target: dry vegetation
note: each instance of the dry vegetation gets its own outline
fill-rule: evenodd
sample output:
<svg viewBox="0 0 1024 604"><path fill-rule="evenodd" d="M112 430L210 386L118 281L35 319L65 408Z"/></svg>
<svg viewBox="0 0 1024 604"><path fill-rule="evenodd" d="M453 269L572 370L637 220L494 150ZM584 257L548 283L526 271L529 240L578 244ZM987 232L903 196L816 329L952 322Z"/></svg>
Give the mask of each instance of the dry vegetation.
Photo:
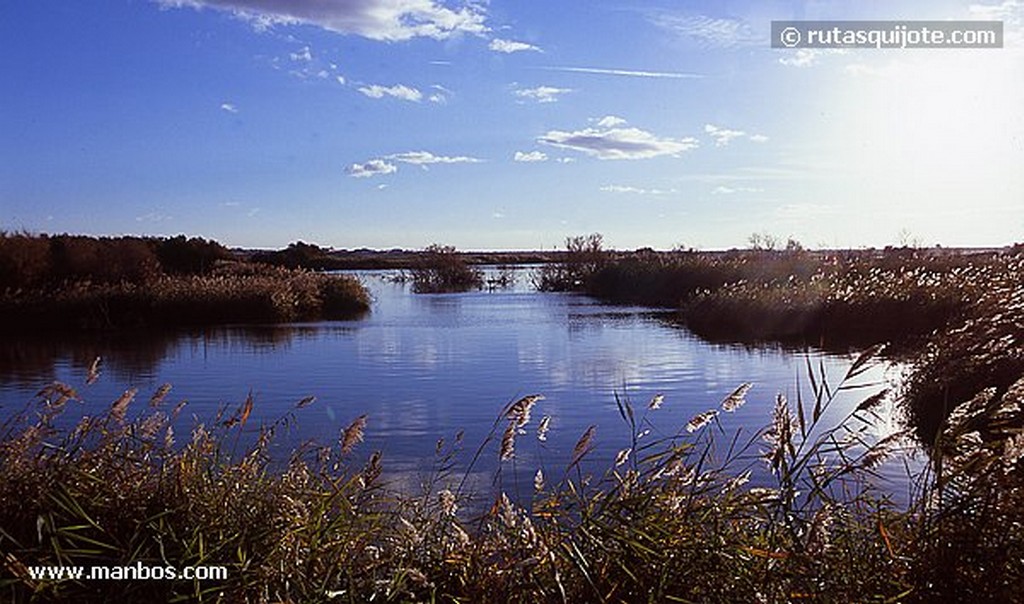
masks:
<svg viewBox="0 0 1024 604"><path fill-rule="evenodd" d="M0 234L0 330L53 330L152 327L222 323L273 323L354 316L369 309L369 295L356 279L237 261L218 243L196 239L93 238L78 236L37 236Z"/></svg>
<svg viewBox="0 0 1024 604"><path fill-rule="evenodd" d="M314 401L308 397L274 425L246 426L256 401L251 397L175 443L178 411L164 386L145 404L130 390L102 413L67 422L81 394L63 383L46 387L31 406L1 427L0 460L6 471L0 486L0 551L4 552L0 589L8 601L413 602L666 602L670 601L847 602L1019 601L1024 595L1024 540L1017 510L1024 501L1024 437L1007 431L1002 438L978 438L972 427L987 414L1020 419L1024 380L997 398L970 401L958 409L944 429L946 446L907 507L898 507L865 485L879 463L900 452L902 434L871 440L865 430L882 395L867 399L837 426L820 426L838 391L855 387L872 360L865 354L833 389L812 379L809 395L794 404L780 395L764 430L748 435L730 433L728 413L741 413L749 383L663 439L643 434L650 415L675 402L658 395L642 407L619 399L619 411L633 436L604 474L593 475L587 457L599 435L592 426L578 439L567 468L536 474L531 495L517 501L498 491L480 513L466 513L459 468L466 464L461 439L438 443L436 471L418 494L390 490L382 456L361 452L359 444L374 418L354 417L334 444L301 446L285 463L272 464L267 452L273 437ZM42 564L137 565L216 565L228 567L227 581L47 581L30 578L29 567ZM500 411L493 432L472 456L494 455L501 463L494 483L507 485L521 440L547 437L542 396L533 394Z"/></svg>
<svg viewBox="0 0 1024 604"><path fill-rule="evenodd" d="M727 414L741 412L748 384L663 439L645 435L647 417L672 402L658 396L639 408L627 399L617 403L631 434L612 467L595 474L587 456L600 435L593 427L580 436L567 467L535 475L531 496L511 501L501 489L516 481L517 450L525 439L544 439L550 426L540 395L523 398L500 411L491 435L465 464L461 440L437 446L437 468L420 493L398 493L387 486L386 461L359 448L365 430L373 430L373 417L353 417L334 444L300 446L285 463L272 463L267 451L275 434L295 419L298 409L273 425L247 426L254 399L185 435L163 388L141 412L130 390L104 412L74 421L80 393L64 383L47 386L30 406L0 427L0 553L3 557L0 588L10 601L425 602L1005 602L1024 601L1024 355L1024 261L1019 250L981 255L895 250L886 253L740 252L713 254L646 252L613 259L600 253L600 239L577 238L566 259L580 264L547 269L553 285L586 290L609 299L676 306L696 330L733 337L899 343L914 362L908 379L896 392L869 398L837 426L820 425L838 391L855 388L872 357L865 352L840 385L827 386L811 374L808 394L793 403L780 396L765 428L756 434L731 433ZM248 268L175 277L142 275L143 282L165 293L146 308L206 308L188 292L245 292L247 303L285 321L324 299L318 274ZM871 440L875 407L887 395L903 402L931 456L908 504L901 507L867 486L878 465L905 444L904 433ZM224 565L230 573L224 582L60 582L32 580L27 567L43 564L137 564ZM466 493L461 486L480 455L493 455L500 463L493 493ZM74 288L46 283L34 253L6 255L0 272L39 280L31 287ZM151 295L133 281L109 279L83 288L111 288L106 301ZM489 499L482 512L467 512L474 497ZM26 294L8 286L4 300ZM20 249L42 248L32 237ZM213 302L203 316L220 316Z"/></svg>
<svg viewBox="0 0 1024 604"><path fill-rule="evenodd" d="M454 247L434 244L424 249L411 271L411 276L414 292L421 293L457 292L481 288L484 283L483 273L479 270L469 266Z"/></svg>
<svg viewBox="0 0 1024 604"><path fill-rule="evenodd" d="M1024 374L1024 250L1019 246L999 251L973 252L910 249L827 252L806 251L792 241L784 251L765 249L711 253L684 251L658 253L650 250L627 254L601 251L598 237L568 239L567 250L581 249L581 241L596 241L585 260L569 255L563 266L546 269L550 274L580 274L574 281L551 280L552 289L578 289L609 301L647 304L679 309L679 319L698 335L713 340L779 342L839 349L885 343L887 353L910 361L914 368L902 392L902 399L920 439L930 446L941 431L942 422L956 405L990 388L996 400Z"/></svg>

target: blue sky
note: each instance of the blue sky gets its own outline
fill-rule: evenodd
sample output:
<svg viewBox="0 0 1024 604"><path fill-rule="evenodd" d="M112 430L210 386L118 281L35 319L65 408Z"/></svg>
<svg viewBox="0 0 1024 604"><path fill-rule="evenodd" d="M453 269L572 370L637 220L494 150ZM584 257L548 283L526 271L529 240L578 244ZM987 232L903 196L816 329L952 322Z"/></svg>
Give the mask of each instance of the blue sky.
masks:
<svg viewBox="0 0 1024 604"><path fill-rule="evenodd" d="M613 248L693 246L709 249L742 246L753 231L795 238L810 246L883 246L888 244L1001 245L1024 240L1024 4L1019 0L984 2L563 2L395 0L113 0L96 2L25 0L0 4L0 66L7 80L0 95L0 229L101 234L200 235L238 246L280 247L299 239L337 247L421 247L436 241L466 249L534 249L560 246L566 236L600 231ZM770 49L769 34L772 19L995 19L1005 21L1006 48L986 50L866 50L820 51Z"/></svg>

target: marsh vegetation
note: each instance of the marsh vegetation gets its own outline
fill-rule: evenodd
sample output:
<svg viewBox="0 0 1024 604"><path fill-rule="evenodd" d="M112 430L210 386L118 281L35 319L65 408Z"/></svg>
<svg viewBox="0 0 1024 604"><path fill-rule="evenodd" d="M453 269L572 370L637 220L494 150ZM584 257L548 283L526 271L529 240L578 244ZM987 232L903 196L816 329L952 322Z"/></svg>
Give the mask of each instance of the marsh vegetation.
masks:
<svg viewBox="0 0 1024 604"><path fill-rule="evenodd" d="M352 277L270 266L238 260L220 244L195 238L148 239L144 238L96 238L77 236L37 236L0 234L0 331L104 329L240 323L277 323L325 318L351 318L369 310L369 296L360 283Z"/></svg>
<svg viewBox="0 0 1024 604"><path fill-rule="evenodd" d="M999 441L977 437L976 424L997 419L1020 421L1024 380L1002 394L963 403L942 429L944 448L916 485L912 501L901 507L868 486L870 475L882 460L900 454L904 433L870 436L874 410L886 394L867 398L836 425L822 425L838 392L855 388L872 359L869 353L856 360L841 383L829 385L813 376L796 402L779 395L763 429L749 435L730 430L731 414L743 413L748 383L662 437L643 433L650 417L672 401L618 399L619 412L630 433L611 467L598 469L586 461L601 432L592 426L579 436L567 466L536 471L531 485L513 484L518 448L548 435L549 422L542 395L530 395L496 409L494 427L482 444L464 444L461 435L436 443L434 468L416 493L396 491L386 482L386 459L359 446L374 418L352 416L333 442L298 447L284 463L273 463L268 451L274 439L317 401L303 398L279 421L252 427L253 397L179 436L172 426L184 403L173 403L169 384L143 400L131 389L101 412L68 424L60 418L89 388L56 383L42 390L34 403L0 427L0 460L6 471L0 486L0 542L6 555L0 586L10 601L145 601L462 602L808 601L917 602L950 601L1007 602L1023 597L1024 539L1018 519L1024 473L1024 439L1008 429ZM46 581L33 578L28 570L39 565L164 565L227 566L227 581ZM496 493L471 493L464 488L466 474L483 455L497 458Z"/></svg>
<svg viewBox="0 0 1024 604"><path fill-rule="evenodd" d="M388 459L361 444L376 418L352 412L332 441L297 445L282 459L272 446L318 402L306 396L277 421L255 420L253 395L182 430L169 385L145 397L130 389L99 413L81 404L99 375L91 370L80 384L52 383L0 426L0 545L4 569L0 588L10 601L74 601L547 602L726 601L1003 602L1024 600L1024 536L1019 511L1024 504L1024 257L1019 249L970 254L907 249L851 252L765 249L719 252L605 252L600 236L571 238L559 263L540 270L541 289L583 291L606 300L676 308L684 324L709 338L867 348L837 384L810 365L795 397L777 396L759 431L737 429L750 385L744 383L667 433L646 431L670 400L633 401L622 391L615 400L627 437L614 437L601 425L579 431L568 462L525 467L537 458L520 453L552 429L544 397L530 394L494 408L494 425L482 442L466 443L461 433L437 443L431 469L413 492L388 482ZM0 241L6 322L20 324L110 326L162 321L295 320L366 306L365 290L355 281L293 268L236 262L215 246L182 238L160 255L149 241L81 243L9 234ZM87 582L35 580L27 570L38 565L164 565L217 564L230 569L226 582ZM482 275L451 247L432 246L411 269L416 292L480 288ZM859 391L868 366L891 357L910 363L904 382L867 398L835 420L837 395ZM903 502L872 486L879 464L921 444L929 455L922 471L907 477L911 496ZM901 406L909 417L905 430L879 433L879 406L888 400ZM473 491L467 478L485 458L492 460L491 490ZM613 462L600 467L590 457L598 442L619 450ZM59 255L74 246L95 250L92 269L74 265L91 255Z"/></svg>

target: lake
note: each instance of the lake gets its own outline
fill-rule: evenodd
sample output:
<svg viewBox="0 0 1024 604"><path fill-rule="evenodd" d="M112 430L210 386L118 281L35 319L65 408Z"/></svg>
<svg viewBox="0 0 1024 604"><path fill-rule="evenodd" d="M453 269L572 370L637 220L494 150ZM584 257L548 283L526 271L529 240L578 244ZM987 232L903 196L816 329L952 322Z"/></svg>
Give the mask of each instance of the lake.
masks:
<svg viewBox="0 0 1024 604"><path fill-rule="evenodd" d="M11 416L45 384L57 379L77 387L85 400L77 409L83 413L101 413L128 387L139 388L138 409L163 382L173 384L168 405L188 400L176 431L181 441L196 422L211 422L219 409L234 412L251 391L256 403L246 429L250 432L295 410L295 420L276 443L281 452L309 439L335 443L340 431L359 415L367 414L366 440L353 453L353 465L361 465L373 450L382 450L385 470L395 483L411 488L433 467L438 439L451 443L456 433L464 430L464 450L453 474L460 478L506 404L528 394L544 394L517 443L515 462L505 462L502 488L527 490L537 467L557 478L571 457L573 447L588 426L596 426L595 446L586 467L601 473L630 442L630 429L620 414L616 399L631 401L650 438L675 434L696 414L715 407L740 384L751 382L746 405L734 413L720 415L721 442L727 443L739 429L744 440L767 423L778 392L796 401L798 387L808 396L808 363L836 386L855 355L706 343L672 321L672 313L640 307L609 306L582 295L534 291L524 269L512 289L446 294L413 294L408 283L396 282L394 270L357 272L374 296L373 312L359 320L262 327L235 326L173 332L137 332L53 338L6 338L0 350L0 415ZM468 475L475 488L487 490L498 466L497 440L489 443ZM824 423L835 422L881 385L842 393ZM883 466L880 487L900 491L908 485L901 464ZM898 368L879 365L857 382L879 383L896 378ZM92 386L83 385L89 365L97 355L103 358L101 378ZM542 416L551 415L549 440L540 443L533 432ZM894 429L895 421L885 411L871 431L882 434ZM647 403L658 393L665 398L660 410L647 411ZM293 410L298 401L312 394L317 400L305 409Z"/></svg>

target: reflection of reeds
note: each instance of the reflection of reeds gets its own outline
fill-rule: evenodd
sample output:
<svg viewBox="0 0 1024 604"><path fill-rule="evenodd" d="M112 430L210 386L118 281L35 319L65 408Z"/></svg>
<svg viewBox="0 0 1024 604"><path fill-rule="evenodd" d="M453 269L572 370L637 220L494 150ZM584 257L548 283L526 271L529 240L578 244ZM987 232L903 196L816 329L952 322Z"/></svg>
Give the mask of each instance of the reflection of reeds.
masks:
<svg viewBox="0 0 1024 604"><path fill-rule="evenodd" d="M821 426L839 393L863 375L868 362L858 359L837 389L811 379L812 397L778 398L766 429L721 443L729 415L710 408L717 429L628 442L601 476L587 455L595 443L596 427L588 427L569 452L570 468L560 481L548 482L542 469L530 469L532 488L524 499L511 499L500 484L484 505L452 485L460 439L437 443L438 473L424 482L422 494L391 491L379 452L362 461L352 457L367 428L366 415L355 418L331 446L303 445L282 462L272 463L267 451L275 432L295 420L291 415L253 431L251 395L228 421L196 426L187 442L175 446L171 418L154 405L128 416L129 392L109 407L106 416L87 418L65 431L58 418L81 393L59 383L40 390L38 404L0 426L0 540L4 553L1 586L9 601L322 601L623 602L646 601L1021 601L1024 539L1018 513L1024 499L1021 436L1012 428L1024 404L1024 380L1000 394L991 392L960 407L943 435L944 453L907 508L898 508L864 486L882 458L898 452L901 435L870 441L867 436L876 403L858 405L836 426ZM133 566L225 566L228 579L213 582L161 581L56 582L33 579L28 569L42 564ZM531 394L500 411L493 435L503 458L541 398ZM759 442L766 442L773 473L758 474L752 462ZM634 417L631 402L620 399L622 417L633 434L647 419ZM749 389L744 383L724 400L733 409ZM152 399L167 398L166 385ZM243 436L243 416L251 424Z"/></svg>

